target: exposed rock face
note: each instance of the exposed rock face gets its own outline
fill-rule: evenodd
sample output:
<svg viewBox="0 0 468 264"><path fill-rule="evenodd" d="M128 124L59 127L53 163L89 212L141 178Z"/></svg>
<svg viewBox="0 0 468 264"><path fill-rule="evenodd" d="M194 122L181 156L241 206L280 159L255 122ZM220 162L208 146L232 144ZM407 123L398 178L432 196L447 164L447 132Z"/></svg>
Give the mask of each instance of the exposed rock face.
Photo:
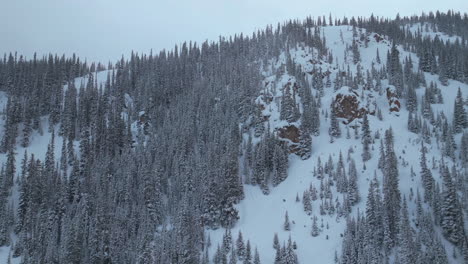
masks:
<svg viewBox="0 0 468 264"><path fill-rule="evenodd" d="M376 103L373 92L367 90L363 91L361 95L359 95L358 92L350 88L351 87L344 86L335 93L333 103L332 101L332 106L334 110L337 117L344 119L344 123L347 124L351 123L354 119L358 118L362 118L366 114L375 115L376 111Z"/></svg>
<svg viewBox="0 0 468 264"><path fill-rule="evenodd" d="M384 39L381 35L377 34L374 34L374 38L376 41L377 42L383 41Z"/></svg>
<svg viewBox="0 0 468 264"><path fill-rule="evenodd" d="M363 105L359 97L358 93L350 88L351 87L343 87L335 93L334 99L332 103L332 106L335 112L336 117L346 119L345 123L347 124L357 118L361 118L366 112L367 114L367 109Z"/></svg>
<svg viewBox="0 0 468 264"><path fill-rule="evenodd" d="M285 126L278 129L278 136L279 138L289 140L289 147L290 153L295 153L299 150L299 145L300 129L294 125L288 125L290 126Z"/></svg>
<svg viewBox="0 0 468 264"><path fill-rule="evenodd" d="M396 92L396 88L394 86L390 86L386 89L386 93L389 104L389 108L390 112L399 112L401 107L401 105L398 96Z"/></svg>

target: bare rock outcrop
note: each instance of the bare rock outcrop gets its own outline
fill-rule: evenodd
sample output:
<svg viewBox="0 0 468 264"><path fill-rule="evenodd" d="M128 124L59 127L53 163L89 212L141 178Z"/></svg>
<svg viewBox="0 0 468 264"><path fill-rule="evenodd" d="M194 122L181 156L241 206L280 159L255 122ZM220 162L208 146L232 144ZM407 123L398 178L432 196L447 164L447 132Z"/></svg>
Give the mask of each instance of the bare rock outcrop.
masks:
<svg viewBox="0 0 468 264"><path fill-rule="evenodd" d="M290 125L279 128L278 128L277 132L279 132L277 134L279 138L284 140L289 141L289 149L290 153L296 153L299 149L299 144L300 130L297 126L293 125Z"/></svg>
<svg viewBox="0 0 468 264"><path fill-rule="evenodd" d="M361 91L361 94L349 87L345 86L335 92L332 104L336 117L344 119L343 123L348 124L358 118L362 118L366 114L375 115L377 107L375 98L373 92L367 90Z"/></svg>
<svg viewBox="0 0 468 264"><path fill-rule="evenodd" d="M333 103L332 101L332 106L335 112L336 117L340 118L345 119L344 123L348 124L357 118L361 118L367 111L363 106L361 102L360 98L357 92L351 89L350 87L344 86L335 93Z"/></svg>
<svg viewBox="0 0 468 264"><path fill-rule="evenodd" d="M397 89L393 86L389 86L386 90L387 100L388 98L389 108L390 112L399 112L401 107L401 103L400 103L396 90Z"/></svg>

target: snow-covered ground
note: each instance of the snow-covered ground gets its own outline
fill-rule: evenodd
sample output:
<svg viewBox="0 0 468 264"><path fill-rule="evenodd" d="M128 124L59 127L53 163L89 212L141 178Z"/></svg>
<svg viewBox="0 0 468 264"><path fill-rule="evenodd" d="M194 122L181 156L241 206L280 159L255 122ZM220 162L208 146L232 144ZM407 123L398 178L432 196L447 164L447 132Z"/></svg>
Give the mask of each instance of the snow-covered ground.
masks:
<svg viewBox="0 0 468 264"><path fill-rule="evenodd" d="M349 148L354 151L349 156L355 160L358 171L358 183L361 201L352 208L352 214L357 215L358 210L364 213L369 182L376 171L378 180L382 184L382 173L377 167L379 156L379 140L375 141L372 147L372 158L364 165L361 158L362 148L361 139L355 139L351 128L351 139L346 138L346 126L341 124L342 136L333 143L329 143L330 139L328 133L329 122L322 111L321 118L321 134L313 138L311 158L304 161L294 155L290 155L290 165L287 179L278 186L272 189L269 195L264 195L258 186L245 185L245 199L238 204L240 219L231 231L234 240L240 230L245 240L250 240L253 249L258 248L262 263L274 263L275 253L273 246L273 236L277 233L281 245L290 238L297 243L297 254L299 263L334 263L335 251L340 255L342 238L347 221L334 214L321 216L319 212L320 199L312 202L313 214L307 215L304 211L302 202L296 202L296 194L302 199L302 193L312 185L319 190L320 180L313 176L313 171L319 157L324 165L330 155L336 164L340 150L347 161ZM399 114L391 113L386 96L375 94L377 106L382 110L383 122L374 116L368 116L373 136L378 130L382 138L387 128L393 128L395 139L395 152L399 160L400 189L402 194L408 198L415 196L418 189L422 189L419 173L420 136L407 130L407 121L408 113L403 104ZM345 50L352 45L353 33L350 26L335 26L321 28L328 47L334 55L334 61L331 65L325 62L314 65L332 73L332 81L339 70L345 71L349 64L351 72L357 73L356 65L352 63L351 51L345 59ZM386 55L391 47L391 42L386 39L374 38L375 34L369 34L368 48L364 43L360 43L361 62L359 63L362 71L371 70L372 65L378 69L382 66L375 61L378 49L381 61L386 61ZM465 97L468 93L468 85L451 80L449 86L442 86L438 80L438 76L425 73L427 82L435 81L441 89L445 104L433 105L433 112L444 111L449 120L452 120L453 105L458 87L460 86ZM295 63L300 64L306 73L313 68L312 62L316 55L314 50L299 47L291 49L291 57ZM270 86L275 82L276 90L275 98L281 98L281 88L288 82L295 82L294 77L284 75L277 79L272 72L264 72L265 80ZM262 113L269 117L271 130L284 126L286 121L279 121L279 106L274 104L279 100L274 100ZM209 255L214 255L218 243L222 244L224 229L208 230L212 244ZM322 100L322 110L328 110L333 98L333 88L325 88L325 94ZM323 222L324 226L318 237L311 237L312 216L317 216L319 225ZM427 159L431 168L432 155L438 159L441 155L437 145L430 145ZM410 55L414 64L413 69L418 69L418 60L416 55L399 48L401 61ZM291 224L291 231L285 231L283 226L286 210ZM415 198L409 201L410 217L415 218ZM453 246L444 241L451 262L457 263L450 254ZM271 69L285 63L286 56L283 54ZM424 88L418 88L417 92L419 103L424 93ZM342 195L333 190L333 198L343 199ZM436 180L442 182L437 171L433 171ZM411 166L417 176L411 177ZM387 81L382 81L382 88L388 85ZM459 136L455 139L459 144ZM257 102L261 102L260 96Z"/></svg>
<svg viewBox="0 0 468 264"><path fill-rule="evenodd" d="M346 221L335 214L321 216L319 211L320 199L312 202L312 214L308 215L304 212L302 202L296 202L296 194L302 199L302 193L312 185L319 190L320 180L313 176L313 171L319 157L323 163L327 161L330 154L335 164L341 151L346 163L349 151L354 150L349 156L355 160L358 171L358 184L361 201L352 208L352 214L357 215L358 210L364 213L369 182L376 171L378 180L382 183L382 173L376 168L379 155L379 144L378 140L373 144L372 157L364 166L361 156L361 139L355 139L351 128L351 139L346 139L346 126L341 124L342 136L331 143L328 133L329 119L324 116L333 100L333 88L324 88L325 94L322 99L320 135L313 138L311 158L304 161L294 155L290 155L288 178L278 186L271 189L270 195L264 195L258 186L245 185L245 198L236 206L239 211L240 219L231 231L235 240L240 230L245 240L250 240L253 249L258 248L262 263L274 263L275 251L273 247L273 237L276 232L282 245L289 237L296 242L298 247L296 251L300 263L334 263L335 252L341 253L342 235L345 229ZM383 95L375 94L376 104L382 110L383 122L374 116L368 117L373 136L377 130L382 137L386 129L392 127L395 137L395 150L399 163L400 189L403 195L410 197L410 193L422 188L419 175L419 159L420 137L408 131L406 122L408 114L403 104L399 115L390 112L387 98ZM301 65L304 72L310 72L314 67L331 72L331 81L341 71L346 71L349 64L350 72L357 73L357 67L353 64L351 51L346 49L352 45L353 35L352 26L330 26L321 28L321 32L326 39L327 46L333 54L334 63L321 62L316 65L317 51L306 47L295 47L290 50L292 60L297 64ZM288 123L279 119L279 101L282 95L281 88L288 82L295 83L294 77L287 75L276 76L276 70L287 60L284 52L277 61L272 62L263 74L265 78L264 83L269 91L273 91L273 100L263 111L263 116L269 116L271 130L282 127ZM373 66L377 69L383 66L376 61L377 50L382 61L386 61L386 55L392 44L385 38L375 38L375 34L368 34L369 41L366 47L364 42L359 42L361 61L358 65L364 73ZM454 102L457 89L460 87L464 96L468 96L468 85L450 79L449 86L442 86L438 80L438 76L425 73L427 82L435 81L441 89L445 104L432 105L434 112L444 111L449 120L452 120ZM47 118L43 117L42 122L43 134L33 133L27 152L43 160L52 135L48 131ZM210 250L211 257L215 253L217 244L221 244L225 229L207 230L212 242ZM324 224L319 236L311 237L312 216L317 216L319 225ZM457 37L437 32L426 32L422 26L421 34L433 37L437 35L444 40L455 41ZM413 69L418 69L418 60L415 54L406 51L399 47L401 61L410 55L414 64ZM431 169L432 156L440 158L440 150L436 144L429 146L428 161ZM0 247L0 263L7 263L10 247ZM19 169L25 149L17 145L16 165ZM55 158L59 157L63 139L56 135L55 146ZM95 76L99 85L106 81L108 71L102 71ZM284 216L287 210L292 229L288 231L283 230ZM0 93L0 111L4 110L7 99L6 94ZM75 79L77 90L82 85L86 85L88 77ZM457 263L451 256L452 245L444 241L451 262ZM414 218L415 200L409 201L410 216ZM417 93L420 102L426 88L418 88ZM342 201L343 197L333 188L333 197ZM16 184L12 194L13 200L17 200L18 192ZM408 29L415 32L421 25L414 24ZM6 162L6 154L0 154L0 162ZM0 127L3 127L4 115L0 113ZM433 171L436 180L440 182L438 171ZM20 263L20 258L13 258L11 263ZM411 166L418 176L411 177ZM381 86L386 87L387 82L383 81ZM260 95L256 102L263 101ZM460 139L458 135L455 142L459 143Z"/></svg>
<svg viewBox="0 0 468 264"><path fill-rule="evenodd" d="M105 71L101 71L92 73L93 79L98 86L99 87L103 86L107 80L108 74L112 74L111 70L103 70ZM86 75L86 76L75 78L74 83L74 85L79 93L80 86L86 87L87 84L89 80L89 75ZM68 85L64 85L64 90L68 89Z"/></svg>

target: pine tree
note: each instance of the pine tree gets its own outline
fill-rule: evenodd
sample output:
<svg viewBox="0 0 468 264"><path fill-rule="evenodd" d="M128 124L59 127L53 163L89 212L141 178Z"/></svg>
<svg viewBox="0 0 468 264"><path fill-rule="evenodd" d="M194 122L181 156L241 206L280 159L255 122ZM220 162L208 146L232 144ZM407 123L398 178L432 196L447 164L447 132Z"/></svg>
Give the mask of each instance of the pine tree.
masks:
<svg viewBox="0 0 468 264"><path fill-rule="evenodd" d="M33 196L31 183L34 176L35 176L34 171L35 160L33 155L31 155L31 159L29 163L27 169L28 173L24 172L24 176L22 178L22 183L20 186L19 194L18 217L18 221L15 228L15 232L18 233L29 227L28 226L31 220L30 217L30 212L32 200ZM20 241L17 245L17 251L22 251L21 242L21 238ZM25 234L26 232L20 233ZM26 171L26 167L24 170ZM23 162L26 163L26 161Z"/></svg>
<svg viewBox="0 0 468 264"><path fill-rule="evenodd" d="M367 244L370 249L379 249L382 243L383 237L383 229L381 213L380 209L381 205L378 183L375 176L369 185L369 189L367 197L366 208L366 231L365 236ZM372 256L373 261L378 261L380 257L378 254Z"/></svg>
<svg viewBox="0 0 468 264"><path fill-rule="evenodd" d="M291 123L297 121L299 117L297 108L296 106L290 90L290 85L287 85L284 89L283 98L282 96L280 111L280 118L281 120L285 120Z"/></svg>
<svg viewBox="0 0 468 264"><path fill-rule="evenodd" d="M423 143L421 143L421 157L420 164L421 170L420 174L421 176L424 189L424 201L431 203L433 197L434 181L431 171L427 166L426 155L426 149Z"/></svg>
<svg viewBox="0 0 468 264"><path fill-rule="evenodd" d="M443 200L441 210L441 225L444 235L448 240L456 245L461 245L464 239L463 216L460 207L456 192L449 169L444 165L442 166L441 171L443 178L444 187L442 195Z"/></svg>
<svg viewBox="0 0 468 264"><path fill-rule="evenodd" d="M409 218L407 205L405 197L403 200L403 205L401 209L400 228L399 238L398 240L400 248L399 254L401 258L401 263L413 263L416 261L415 257L417 256L417 252L415 252L416 248L413 244L414 243L413 238L413 231L411 227Z"/></svg>
<svg viewBox="0 0 468 264"><path fill-rule="evenodd" d="M461 137L460 150L460 160L461 160L463 164L468 164L468 133L464 132L462 138Z"/></svg>
<svg viewBox="0 0 468 264"><path fill-rule="evenodd" d="M407 90L406 98L406 106L409 112L415 112L417 109L418 104L417 99L416 91L414 87L413 86L409 86Z"/></svg>
<svg viewBox="0 0 468 264"><path fill-rule="evenodd" d="M464 128L468 127L468 120L466 112L464 108L464 103L460 87L458 89L457 96L455 100L454 106L453 125L453 129L454 133L461 133Z"/></svg>
<svg viewBox="0 0 468 264"><path fill-rule="evenodd" d="M246 245L245 256L244 254L243 264L252 264L252 257L250 241L248 240Z"/></svg>
<svg viewBox="0 0 468 264"><path fill-rule="evenodd" d="M371 132L369 127L369 123L368 118L366 113L363 118L362 131L362 140L363 148L362 157L364 162L368 161L371 157L370 150L370 145L372 140L371 137Z"/></svg>
<svg viewBox="0 0 468 264"><path fill-rule="evenodd" d="M243 239L241 231L239 231L238 237L236 241L237 254L238 256L239 260L243 260L243 259L245 255L245 248Z"/></svg>
<svg viewBox="0 0 468 264"><path fill-rule="evenodd" d="M61 153L60 160L60 168L64 176L65 175L66 177L67 173L68 165L67 156L67 152L66 139L64 136L62 143Z"/></svg>
<svg viewBox="0 0 468 264"><path fill-rule="evenodd" d="M7 246L9 243L9 235L8 228L7 213L5 203L5 199L2 198L2 194L0 194L0 220L1 218L0 225L0 246ZM1 181L1 177L0 179Z"/></svg>
<svg viewBox="0 0 468 264"><path fill-rule="evenodd" d="M30 142L30 138L32 131L32 123L30 118L26 118L23 125L23 138L21 144L21 146L25 148L29 146Z"/></svg>
<svg viewBox="0 0 468 264"><path fill-rule="evenodd" d="M392 45L391 52L387 54L387 69L389 76L389 84L394 85L396 89L398 97L399 96L401 96L403 91L403 84L402 67L399 58L399 52L396 46L395 41Z"/></svg>
<svg viewBox="0 0 468 264"><path fill-rule="evenodd" d="M308 191L306 191L303 193L303 197L302 199L304 211L305 211L307 215L310 215L312 212L312 206L310 198L310 195Z"/></svg>
<svg viewBox="0 0 468 264"><path fill-rule="evenodd" d="M333 105L332 105L330 109L331 109L330 121L329 134L332 138L337 138L341 136L341 132L338 119L337 119Z"/></svg>
<svg viewBox="0 0 468 264"><path fill-rule="evenodd" d="M316 69L314 66L313 73L314 71L312 82L313 80L312 86L317 90L318 90L320 98L321 97L323 97L324 93L323 75L322 72L321 68Z"/></svg>
<svg viewBox="0 0 468 264"><path fill-rule="evenodd" d="M380 54L379 56L379 51L377 48L376 53L376 61L379 65L381 63Z"/></svg>
<svg viewBox="0 0 468 264"><path fill-rule="evenodd" d="M314 136L319 136L320 132L320 110L318 105L317 104L316 100L312 97L311 102L311 131Z"/></svg>
<svg viewBox="0 0 468 264"><path fill-rule="evenodd" d="M289 219L288 213L286 210L284 223L283 225L283 229L286 231L290 231L291 229Z"/></svg>
<svg viewBox="0 0 468 264"><path fill-rule="evenodd" d="M257 137L261 137L263 134L265 130L264 122L262 112L260 107L258 106L256 107L255 108L255 115L253 120L254 128L254 136Z"/></svg>
<svg viewBox="0 0 468 264"><path fill-rule="evenodd" d="M444 155L449 157L453 159L451 160L455 160L456 156L455 155L456 144L453 136L452 129L450 128L448 129L446 129L446 134L444 138L443 153Z"/></svg>
<svg viewBox="0 0 468 264"><path fill-rule="evenodd" d="M227 253L231 250L232 238L231 231L228 229L226 229L224 235L223 233L222 249Z"/></svg>
<svg viewBox="0 0 468 264"><path fill-rule="evenodd" d="M399 232L398 228L400 211L401 196L399 186L398 162L393 147L394 141L392 128L390 128L385 133L385 165L383 170L384 178L383 184L384 204L383 204L386 215L385 224L388 228L388 246L392 247L396 241L396 236Z"/></svg>
<svg viewBox="0 0 468 264"><path fill-rule="evenodd" d="M300 132L299 143L299 148L298 155L302 158L300 159L306 160L310 158L311 154L312 143L312 139L309 133L310 132L305 131L303 127L301 126Z"/></svg>
<svg viewBox="0 0 468 264"><path fill-rule="evenodd" d="M430 256L429 260L438 263L448 264L449 263L445 248L442 242L438 236L434 236L434 240L431 244L429 249L426 251L428 252Z"/></svg>
<svg viewBox="0 0 468 264"><path fill-rule="evenodd" d="M423 122L422 132L423 140L426 144L431 144L431 132L429 127L425 119Z"/></svg>
<svg viewBox="0 0 468 264"><path fill-rule="evenodd" d="M379 169L383 169L385 164L385 159L386 159L384 147L383 142L383 140L381 140L380 143L380 154L378 162L378 167Z"/></svg>
<svg viewBox="0 0 468 264"><path fill-rule="evenodd" d="M440 81L442 85L447 86L449 83L448 77L449 77L446 60L446 57L444 56L439 56L438 65L439 63L438 67L439 81Z"/></svg>
<svg viewBox="0 0 468 264"><path fill-rule="evenodd" d="M353 55L353 63L356 64L361 61L359 49L356 41L353 39L352 47L351 47Z"/></svg>
<svg viewBox="0 0 468 264"><path fill-rule="evenodd" d="M278 237L277 233L274 234L273 243L273 248L277 250L281 249L280 248L279 240Z"/></svg>
<svg viewBox="0 0 468 264"><path fill-rule="evenodd" d="M276 186L287 178L288 160L289 152L288 154L287 144L275 144L274 148L273 157L273 171L272 182L273 186Z"/></svg>
<svg viewBox="0 0 468 264"><path fill-rule="evenodd" d="M15 157L16 153L15 153L13 148L12 148L8 151L7 155L7 159L6 163L5 172L4 186L5 190L8 190L13 186L14 182L14 178L16 171L16 159Z"/></svg>
<svg viewBox="0 0 468 264"><path fill-rule="evenodd" d="M276 249L275 258L274 264L282 264L282 261L283 257L282 259L281 249L277 248L279 249Z"/></svg>
<svg viewBox="0 0 468 264"><path fill-rule="evenodd" d="M312 228L311 233L312 237L317 237L320 233L317 222L317 217L315 216L313 217Z"/></svg>
<svg viewBox="0 0 468 264"><path fill-rule="evenodd" d="M75 159L74 148L74 144L72 139L70 138L68 138L67 151L67 155L68 165L72 166L74 163Z"/></svg>
<svg viewBox="0 0 468 264"><path fill-rule="evenodd" d="M55 157L54 153L55 149L55 132L53 131L51 135L51 139L48 145L45 160L45 165L44 172L47 178L51 177L54 171L55 167Z"/></svg>
<svg viewBox="0 0 468 264"><path fill-rule="evenodd" d="M229 264L237 264L237 255L235 249L234 251L234 246L231 251L230 257L229 260Z"/></svg>
<svg viewBox="0 0 468 264"><path fill-rule="evenodd" d="M419 119L418 121L417 116L413 117L413 113L411 112L409 112L408 117L408 122L407 126L409 131L414 133L418 134L420 130L419 125Z"/></svg>
<svg viewBox="0 0 468 264"><path fill-rule="evenodd" d="M360 201L359 193L357 179L357 171L356 167L355 162L352 158L351 161L349 165L349 178L347 188L348 198L350 205L354 205Z"/></svg>
<svg viewBox="0 0 468 264"><path fill-rule="evenodd" d="M291 239L291 237L289 237L288 242L288 244L285 250L283 257L283 264L298 264L298 261L297 256L294 251Z"/></svg>
<svg viewBox="0 0 468 264"><path fill-rule="evenodd" d="M260 258L257 248L255 248L254 260L253 264L260 264L261 262L260 263Z"/></svg>

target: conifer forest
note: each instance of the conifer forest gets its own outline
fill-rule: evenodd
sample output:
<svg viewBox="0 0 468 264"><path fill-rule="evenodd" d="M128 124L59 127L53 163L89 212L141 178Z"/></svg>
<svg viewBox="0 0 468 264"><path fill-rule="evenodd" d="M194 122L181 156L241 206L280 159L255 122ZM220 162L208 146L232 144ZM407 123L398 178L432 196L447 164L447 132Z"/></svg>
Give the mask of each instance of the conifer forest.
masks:
<svg viewBox="0 0 468 264"><path fill-rule="evenodd" d="M13 51L0 57L0 263L43 264L300 264L310 263L351 264L421 264L468 263L468 14L451 10L388 18L371 15L364 17L311 16L272 24L249 34L241 33L199 43L188 40L170 49L145 53L132 52L110 63L88 61L75 54L38 53L31 57Z"/></svg>

